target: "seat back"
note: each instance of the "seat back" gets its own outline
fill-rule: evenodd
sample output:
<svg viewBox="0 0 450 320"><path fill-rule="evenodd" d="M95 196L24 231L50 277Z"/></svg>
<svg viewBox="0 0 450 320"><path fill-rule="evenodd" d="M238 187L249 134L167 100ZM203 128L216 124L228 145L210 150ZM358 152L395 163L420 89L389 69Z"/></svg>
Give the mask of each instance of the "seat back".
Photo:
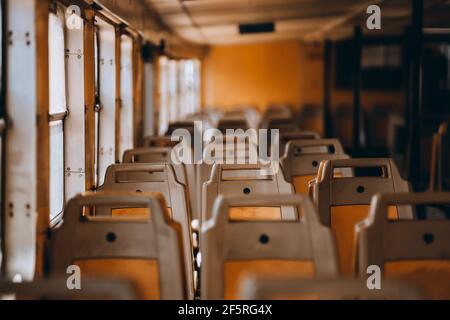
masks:
<svg viewBox="0 0 450 320"><path fill-rule="evenodd" d="M297 124L293 118L289 117L290 118L273 118L265 119L261 122L260 127L261 129L274 130L278 129L281 132L294 132L299 130L299 128Z"/></svg>
<svg viewBox="0 0 450 320"><path fill-rule="evenodd" d="M290 106L286 105L270 105L265 111L262 119L279 118L292 118L294 115Z"/></svg>
<svg viewBox="0 0 450 320"><path fill-rule="evenodd" d="M144 297L150 299L184 299L188 296L185 287L185 274L181 242L180 227L168 217L164 200L160 195L138 195L134 193L116 193L100 194L89 193L75 197L69 201L64 216L64 221L60 227L52 231L51 238L51 254L50 271L51 275L65 275L69 266L78 265L82 272L83 276L110 276L130 278L135 281ZM84 209L88 207L113 207L122 206L147 208L151 214L150 220L103 218L94 218L83 215Z"/></svg>
<svg viewBox="0 0 450 320"><path fill-rule="evenodd" d="M415 220L389 221L387 218L389 206L446 205L450 205L450 193L391 193L389 194L379 194L373 198L370 213L359 230L359 269L362 274L369 266L374 265L379 266L387 278L393 278L419 285L424 292L427 298L436 299L450 299L450 220Z"/></svg>
<svg viewBox="0 0 450 320"><path fill-rule="evenodd" d="M232 157L236 163L249 163L251 152L256 155L258 154L258 148L256 144L246 140L244 144L238 143L230 144L226 144L227 138L225 135L222 147L223 149L217 148L219 142L211 142L206 145L203 156L204 161L212 154L214 154L210 162L219 163L224 163L226 161L226 157L231 153ZM198 204L199 214L202 210L202 195L203 185L210 179L213 166L213 164L205 161L196 167L196 200ZM201 214L195 219L201 220ZM230 150L230 145L233 148Z"/></svg>
<svg viewBox="0 0 450 320"><path fill-rule="evenodd" d="M294 140L287 143L285 155L281 159L281 164L287 181L293 183L296 193L303 194L309 194L308 186L309 182L316 177L320 163L325 160L348 159L349 157L344 151L339 141L335 139L318 139L314 140Z"/></svg>
<svg viewBox="0 0 450 320"><path fill-rule="evenodd" d="M450 141L449 126L450 122L445 122L441 124L437 133L433 135L432 156L431 160L430 177L429 189L436 192L449 191L450 189L450 169L448 168L448 164L450 160Z"/></svg>
<svg viewBox="0 0 450 320"><path fill-rule="evenodd" d="M152 163L150 164L163 163L172 164L176 174L177 178L180 182L188 187L187 178L187 174L186 169L184 164L178 164L173 161L172 156L172 152L173 148L169 147L152 147L148 148L139 148L125 151L122 163L126 164L145 163Z"/></svg>
<svg viewBox="0 0 450 320"><path fill-rule="evenodd" d="M372 196L377 193L388 192L409 192L409 184L401 178L396 166L391 159L377 158L367 159L350 159L328 160L321 163L316 181L312 183L312 193L315 205L317 206L320 218L323 224L332 228L336 235L342 273L346 275L353 275L356 267L356 236L354 230L355 226L361 222L367 217ZM390 215L392 219L402 219L413 218L413 214L409 209L401 208L391 208ZM376 170L379 176L364 177L345 174L341 174L342 170L355 172L368 169Z"/></svg>
<svg viewBox="0 0 450 320"><path fill-rule="evenodd" d="M336 277L338 272L335 249L332 234L329 229L321 225L314 207L308 198L300 195L254 195L242 197L228 197L220 196L215 203L213 217L202 225L202 255L203 259L201 288L202 298L207 299L237 299L239 284L243 277L251 273L266 275L294 275L308 278L315 277ZM275 206L290 206L297 210L296 219L288 221L257 221L235 222L230 221L229 214L231 208L253 206L255 202L266 207Z"/></svg>
<svg viewBox="0 0 450 320"><path fill-rule="evenodd" d="M324 132L323 108L319 105L307 104L302 107L300 111L299 120L299 127L303 130L309 130L322 133Z"/></svg>
<svg viewBox="0 0 450 320"><path fill-rule="evenodd" d="M156 192L161 193L164 198L171 217L174 221L180 224L182 233L185 268L188 272L187 281L193 295L193 281L192 277L193 267L193 254L192 241L191 218L189 210L185 186L177 181L172 166L168 164L119 164L112 165L106 170L105 183L99 189L99 191L110 191L133 192L141 193ZM118 211L118 216L126 216L141 215L142 211L138 209L124 205L125 206L116 206L114 212L107 207L101 207L96 210L96 216L109 216Z"/></svg>
<svg viewBox="0 0 450 320"><path fill-rule="evenodd" d="M125 151L123 158L123 163L164 163L171 162L171 152L172 148L168 147L152 147L148 148L138 148Z"/></svg>
<svg viewBox="0 0 450 320"><path fill-rule="evenodd" d="M345 105L339 105L336 109L333 114L333 118L332 122L333 126L333 137L334 137L340 140L344 147L352 147L353 127L353 110L351 105L343 104Z"/></svg>
<svg viewBox="0 0 450 320"><path fill-rule="evenodd" d="M236 130L241 129L245 131L249 129L249 125L246 119L236 119L228 118L230 119L225 118L225 119L220 120L217 126L217 129L224 134L226 134L228 129L229 130Z"/></svg>
<svg viewBox="0 0 450 320"><path fill-rule="evenodd" d="M285 180L281 168L275 172L263 172L271 168L263 165L238 165L216 164L212 170L210 180L204 184L202 194L202 222L211 219L214 203L219 196L244 196L264 194L266 195L281 194L294 194L293 186ZM272 214L272 219L277 220L283 219L283 220L295 218L295 214L293 208L289 207L282 207L271 210ZM257 218L259 211L267 211L267 208L255 209L248 217L248 210L236 211L236 220L244 220Z"/></svg>
<svg viewBox="0 0 450 320"><path fill-rule="evenodd" d="M173 141L172 142L171 137L165 136L150 136L152 137L147 137L144 139L143 146L145 148L159 148L157 147L164 148L172 148L179 143L181 142L177 141Z"/></svg>
<svg viewBox="0 0 450 320"><path fill-rule="evenodd" d="M417 300L423 298L423 293L416 287L405 283L383 279L383 284L381 290L372 290L368 289L366 279L359 279L355 280L347 279L318 279L306 280L303 278L281 277L266 277L250 276L242 282L239 298L243 300L272 300L276 299L291 300L309 300L313 299L338 300L359 300L363 299L372 300L372 299L381 300L391 299L398 300Z"/></svg>
<svg viewBox="0 0 450 320"><path fill-rule="evenodd" d="M67 277L60 277L49 279L38 279L31 282L21 283L17 283L6 281L0 281L0 300L2 296L14 296L14 299L19 300L25 299L26 300L92 300L103 299L114 300L136 300L140 298L134 285L129 281L117 278L113 278L89 279L83 276L81 288L74 291L69 289L67 285Z"/></svg>
<svg viewBox="0 0 450 320"><path fill-rule="evenodd" d="M184 129L190 132L192 136L193 135L194 135L195 128L195 124L194 121L190 120L186 120L188 121L179 121L171 123L170 123L167 131L165 135L167 136L171 136L173 133L175 131L179 129Z"/></svg>
<svg viewBox="0 0 450 320"><path fill-rule="evenodd" d="M125 164L143 163L158 164L158 163L171 164L176 174L177 181L186 186L186 191L188 195L188 201L189 209L192 214L199 214L199 209L195 207L197 199L195 195L196 185L196 170L194 164L185 164L177 160L174 162L172 158L176 153L172 154L172 148L166 147L159 147L155 148L144 148L128 150L124 153L123 162Z"/></svg>
<svg viewBox="0 0 450 320"><path fill-rule="evenodd" d="M280 133L279 144L279 154L280 156L284 156L286 151L286 146L289 141L302 140L311 140L320 139L320 135L318 133L310 131L295 131L291 132L282 132Z"/></svg>

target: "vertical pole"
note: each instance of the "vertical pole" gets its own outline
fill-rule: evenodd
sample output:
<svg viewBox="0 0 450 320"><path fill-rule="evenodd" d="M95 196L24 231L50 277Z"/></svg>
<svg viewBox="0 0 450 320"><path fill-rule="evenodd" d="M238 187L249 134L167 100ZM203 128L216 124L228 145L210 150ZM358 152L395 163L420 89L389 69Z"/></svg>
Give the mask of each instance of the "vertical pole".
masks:
<svg viewBox="0 0 450 320"><path fill-rule="evenodd" d="M412 183L415 190L419 188L421 181L421 114L422 92L422 57L423 35L423 0L412 0L412 25L410 35L410 54L409 89L409 93L408 128L407 165L407 177Z"/></svg>
<svg viewBox="0 0 450 320"><path fill-rule="evenodd" d="M324 45L324 80L323 103L323 120L325 137L330 138L333 136L331 118L331 83L332 61L331 62L332 54L332 45L331 41L327 39Z"/></svg>
<svg viewBox="0 0 450 320"><path fill-rule="evenodd" d="M353 78L353 147L355 151L361 150L361 122L360 124L361 116L361 85L362 81L361 68L361 63L362 31L360 26L355 26L354 30L353 51Z"/></svg>
<svg viewBox="0 0 450 320"><path fill-rule="evenodd" d="M84 65L84 75L85 121L85 164L86 178L85 189L90 191L95 189L95 150L96 146L95 131L95 111L94 111L96 102L95 83L95 62L94 58L95 54L95 32L94 11L92 7L90 7L85 10L86 19L84 29L84 54L85 58Z"/></svg>
<svg viewBox="0 0 450 320"><path fill-rule="evenodd" d="M132 69L133 67L133 104L134 108L133 112L133 126L134 130L133 134L134 144L136 147L141 145L144 135L144 89L145 85L144 70L144 65L142 51L142 46L143 40L141 36L133 38Z"/></svg>
<svg viewBox="0 0 450 320"><path fill-rule="evenodd" d="M120 164L121 156L121 144L120 140L122 128L121 127L121 111L122 107L121 86L121 72L122 54L121 50L122 36L122 26L116 26L115 29L115 92L115 162Z"/></svg>
<svg viewBox="0 0 450 320"><path fill-rule="evenodd" d="M36 192L37 214L38 212L36 247L36 263L35 270L37 276L42 276L44 269L44 251L48 229L50 221L50 160L50 130L48 117L49 113L49 57L48 38L49 26L48 22L49 16L49 0L35 1L35 44L36 54L35 58L36 66L36 81L37 115L37 156L36 161L37 179ZM31 205L25 204L27 212L27 217L32 214L30 211ZM15 231L26 232L25 230L19 229L11 229ZM24 202L20 204L24 206Z"/></svg>
<svg viewBox="0 0 450 320"><path fill-rule="evenodd" d="M410 95L411 90L410 89L410 78L411 46L411 34L412 34L410 25L405 28L404 35L403 49L402 55L403 63L402 61L403 75L404 102L404 122L405 128L409 128L409 118L410 104L411 100ZM407 146L405 146L404 149L405 151Z"/></svg>

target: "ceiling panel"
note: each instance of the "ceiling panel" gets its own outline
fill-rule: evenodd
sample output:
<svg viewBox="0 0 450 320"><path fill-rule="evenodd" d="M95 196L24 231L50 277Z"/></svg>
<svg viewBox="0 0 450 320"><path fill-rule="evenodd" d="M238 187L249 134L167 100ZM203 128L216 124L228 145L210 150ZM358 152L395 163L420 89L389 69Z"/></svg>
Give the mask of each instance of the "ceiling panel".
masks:
<svg viewBox="0 0 450 320"><path fill-rule="evenodd" d="M366 10L369 5L374 4L380 5L382 12L382 32L387 34L391 32L402 32L410 19L411 11L411 0L142 0L158 13L165 24L182 37L189 41L204 44L217 44L240 43L260 41L275 41L283 39L299 39L310 40L347 35L351 32L355 23L364 23L366 16ZM425 22L434 26L449 21L450 7L450 0L425 0L425 10L427 14L434 10L436 14L431 18L425 16ZM275 22L275 32L271 33L244 35L239 34L239 24L248 23L262 23L265 22Z"/></svg>

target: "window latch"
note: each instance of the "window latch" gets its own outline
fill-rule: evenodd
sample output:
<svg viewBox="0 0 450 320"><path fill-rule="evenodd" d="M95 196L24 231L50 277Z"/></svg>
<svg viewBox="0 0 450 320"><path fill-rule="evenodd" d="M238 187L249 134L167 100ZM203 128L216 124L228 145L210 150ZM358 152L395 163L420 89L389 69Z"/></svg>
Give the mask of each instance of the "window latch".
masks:
<svg viewBox="0 0 450 320"><path fill-rule="evenodd" d="M66 119L69 115L69 114L68 107L66 111L52 114L49 114L49 122L62 121Z"/></svg>
<svg viewBox="0 0 450 320"><path fill-rule="evenodd" d="M94 109L95 112L100 112L103 108L103 106L99 104L95 104Z"/></svg>

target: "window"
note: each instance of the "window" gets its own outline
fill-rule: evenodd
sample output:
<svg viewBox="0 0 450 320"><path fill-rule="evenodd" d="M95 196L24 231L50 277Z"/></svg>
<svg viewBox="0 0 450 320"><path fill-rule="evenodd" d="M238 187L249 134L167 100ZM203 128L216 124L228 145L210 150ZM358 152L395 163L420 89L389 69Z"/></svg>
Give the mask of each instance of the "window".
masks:
<svg viewBox="0 0 450 320"><path fill-rule="evenodd" d="M116 27L97 16L95 19L97 30L97 54L98 58L96 60L98 64L97 84L98 100L96 116L96 126L97 130L96 139L98 140L96 161L97 170L96 186L103 185L106 170L111 164L115 163L116 157L116 62Z"/></svg>
<svg viewBox="0 0 450 320"><path fill-rule="evenodd" d="M65 138L64 145L65 195L66 201L71 199L80 193L86 191L86 159L85 155L86 147L86 112L85 89L84 85L85 79L85 61L86 55L80 55L80 53L85 51L84 40L84 30L81 26L85 23L82 18L78 17L80 23L79 27L75 28L65 26L65 60L66 92L67 101L66 102L70 109L64 121L64 134ZM75 12L70 13L64 9L66 22L70 19L74 19Z"/></svg>
<svg viewBox="0 0 450 320"><path fill-rule="evenodd" d="M166 131L169 123L184 119L188 115L198 112L200 108L200 62L194 59L188 60L170 60L165 57L161 57L159 61L160 75L160 112L159 116L160 122L160 128L159 133L163 135Z"/></svg>
<svg viewBox="0 0 450 320"><path fill-rule="evenodd" d="M402 60L401 53L401 49L400 45L381 44L379 45L369 45L363 46L361 54L362 88L365 90L397 90L401 89L402 83L402 70L401 66ZM354 56L353 44L351 40L344 40L336 43L334 51L335 53L335 85L336 89L345 90L352 88L352 78L348 71L353 69L353 54Z"/></svg>
<svg viewBox="0 0 450 320"><path fill-rule="evenodd" d="M64 119L67 113L66 100L65 49L64 16L62 9L58 7L54 13L50 13L49 18L49 84L50 104L49 108L50 112L50 220L54 219L63 212L64 204Z"/></svg>
<svg viewBox="0 0 450 320"><path fill-rule="evenodd" d="M144 120L144 135L146 137L155 135L155 126L156 120L155 122L154 101L154 64L150 61L146 61L144 67L144 74L145 82L144 80L145 85L144 92L145 97L144 102L145 107L144 110L145 117Z"/></svg>
<svg viewBox="0 0 450 320"><path fill-rule="evenodd" d="M95 128L94 137L94 141L95 146L94 153L94 185L98 187L98 161L99 139L99 119L100 119L99 115L101 107L100 94L100 78L99 74L100 70L100 52L99 54L100 47L100 43L99 30L98 26L95 26L94 37L94 50L95 88L95 107L94 124Z"/></svg>
<svg viewBox="0 0 450 320"><path fill-rule="evenodd" d="M127 35L121 35L121 86L120 91L121 99L120 122L120 155L122 156L126 150L132 149L134 145L133 101L133 58L132 54L133 45L133 41L131 37Z"/></svg>
<svg viewBox="0 0 450 320"><path fill-rule="evenodd" d="M3 75L3 46L0 46L1 50L0 55L0 205L3 209L3 201L4 203L3 194L3 179L4 175L3 170L4 166L3 165L4 160L3 157L3 153L4 133L6 125L5 120L5 104L4 89L5 81ZM3 0L0 3L0 44L3 43L3 14L4 10L3 5ZM2 255L1 249L2 247L1 242L3 237L2 233L3 229L2 223L2 219L0 219L0 258Z"/></svg>
<svg viewBox="0 0 450 320"><path fill-rule="evenodd" d="M183 118L187 115L192 113L193 108L191 92L192 94L192 74L193 76L192 69L192 65L191 61L187 60L183 60L179 62L179 75L180 99L179 97L180 104L179 117Z"/></svg>
<svg viewBox="0 0 450 320"><path fill-rule="evenodd" d="M169 122L172 123L178 121L179 109L178 111L179 106L178 77L178 63L174 60L170 60L168 67L168 73L169 107L170 108L169 113Z"/></svg>
<svg viewBox="0 0 450 320"><path fill-rule="evenodd" d="M159 120L159 128L158 130L160 135L164 135L168 129L169 123L169 97L168 74L168 59L165 57L161 57L159 60Z"/></svg>
<svg viewBox="0 0 450 320"><path fill-rule="evenodd" d="M200 65L198 60L184 60L180 62L180 85L182 89L180 91L181 96L180 99L181 103L180 108L181 108L180 113L182 117L191 114L198 112L200 108L200 84L199 65Z"/></svg>
<svg viewBox="0 0 450 320"><path fill-rule="evenodd" d="M193 109L194 107L193 113L198 112L200 112L201 108L201 64L199 60L193 60L194 74L193 95Z"/></svg>

